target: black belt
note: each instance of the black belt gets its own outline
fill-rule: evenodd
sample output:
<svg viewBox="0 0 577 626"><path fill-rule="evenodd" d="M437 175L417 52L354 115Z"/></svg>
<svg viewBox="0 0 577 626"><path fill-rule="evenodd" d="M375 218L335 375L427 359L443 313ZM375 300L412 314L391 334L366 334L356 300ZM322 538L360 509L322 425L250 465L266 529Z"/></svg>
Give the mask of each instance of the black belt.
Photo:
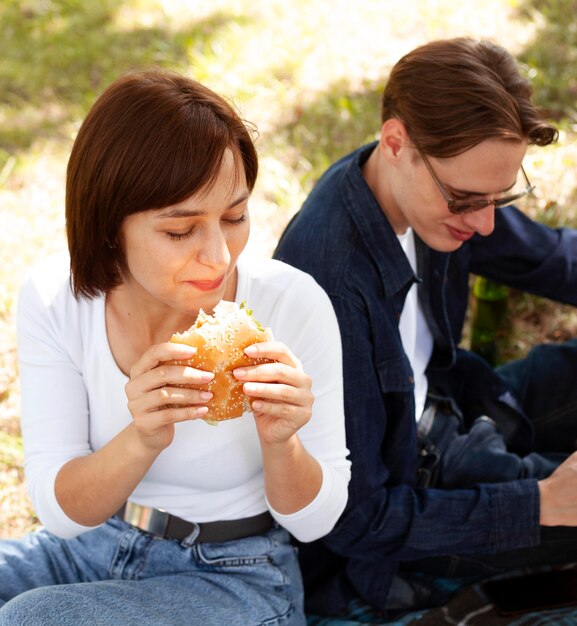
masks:
<svg viewBox="0 0 577 626"><path fill-rule="evenodd" d="M228 520L200 523L189 522L159 509L141 506L128 501L116 514L119 518L144 531L159 537L181 541L198 529L198 533L194 542L223 542L259 534L268 531L273 525L273 518L268 511L255 516L234 520Z"/></svg>

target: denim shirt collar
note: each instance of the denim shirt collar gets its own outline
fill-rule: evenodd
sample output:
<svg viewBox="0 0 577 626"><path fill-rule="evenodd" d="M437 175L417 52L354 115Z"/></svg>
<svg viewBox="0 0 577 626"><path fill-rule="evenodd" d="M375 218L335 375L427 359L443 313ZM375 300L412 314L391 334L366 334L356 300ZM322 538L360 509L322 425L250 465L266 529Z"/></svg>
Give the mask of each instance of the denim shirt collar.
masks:
<svg viewBox="0 0 577 626"><path fill-rule="evenodd" d="M382 280L383 288L386 296L391 297L402 291L406 291L414 281L421 281L415 275L396 235L362 173L362 166L375 148L378 142L374 142L359 149L349 165L349 170L343 180L344 184L343 192L346 199L345 206L360 235L366 248L373 258ZM420 240L416 236L417 256L420 256Z"/></svg>

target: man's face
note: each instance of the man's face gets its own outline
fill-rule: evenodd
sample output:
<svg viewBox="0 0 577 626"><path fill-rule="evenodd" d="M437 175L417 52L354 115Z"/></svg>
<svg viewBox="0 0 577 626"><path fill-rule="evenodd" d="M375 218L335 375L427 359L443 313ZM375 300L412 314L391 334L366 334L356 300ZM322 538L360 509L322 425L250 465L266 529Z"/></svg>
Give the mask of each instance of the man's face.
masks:
<svg viewBox="0 0 577 626"><path fill-rule="evenodd" d="M491 204L474 212L459 214L452 213L448 208L446 195L459 200L499 199L513 194L527 184L520 169L527 143L497 139L489 139L457 156L443 159L428 157L429 168L414 148L405 150L394 180L391 184L396 206L393 210L392 222L397 231L402 232L409 225L427 245L436 251L447 252L456 250L476 233L486 237L493 231L495 207Z"/></svg>

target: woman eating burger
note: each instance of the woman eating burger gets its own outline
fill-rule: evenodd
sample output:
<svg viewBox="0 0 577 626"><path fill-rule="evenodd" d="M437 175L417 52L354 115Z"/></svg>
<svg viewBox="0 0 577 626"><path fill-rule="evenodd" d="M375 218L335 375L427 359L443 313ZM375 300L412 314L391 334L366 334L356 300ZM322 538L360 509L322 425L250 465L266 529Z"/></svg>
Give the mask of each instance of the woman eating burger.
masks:
<svg viewBox="0 0 577 626"><path fill-rule="evenodd" d="M66 220L69 255L49 259L32 269L19 294L18 338L26 480L42 529L17 540L0 540L0 624L187 624L192 625L305 624L301 579L290 535L307 543L331 531L345 505L350 470L344 434L340 341L337 323L328 297L310 276L274 260L251 260L242 256L249 234L249 200L257 175L257 156L249 130L230 103L199 83L174 73L153 70L125 75L110 85L96 101L79 130L67 167ZM231 382L241 385L250 411L210 425L212 361L194 368L192 359L199 348L170 339L191 329L201 310L206 317L219 302L248 304L256 321L271 331L260 341L241 348L249 361L231 369Z"/></svg>

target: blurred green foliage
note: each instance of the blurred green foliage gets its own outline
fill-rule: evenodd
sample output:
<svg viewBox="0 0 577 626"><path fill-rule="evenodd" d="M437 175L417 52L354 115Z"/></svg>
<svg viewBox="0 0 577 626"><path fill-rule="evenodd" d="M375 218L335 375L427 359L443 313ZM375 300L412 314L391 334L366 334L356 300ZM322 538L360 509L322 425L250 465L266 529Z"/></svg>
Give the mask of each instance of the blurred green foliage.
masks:
<svg viewBox="0 0 577 626"><path fill-rule="evenodd" d="M293 166L297 172L302 186L308 192L324 171L334 162L356 148L375 139L380 129L380 102L383 85L365 81L361 87L354 90L345 80L333 84L310 104L297 106L293 111L291 120L277 129L274 140L296 148Z"/></svg>
<svg viewBox="0 0 577 626"><path fill-rule="evenodd" d="M524 0L519 7L519 15L525 20L533 22L537 26L537 31L532 41L525 48L518 59L529 67L536 101L547 110L550 117L560 121L565 117L577 122L577 0Z"/></svg>
<svg viewBox="0 0 577 626"><path fill-rule="evenodd" d="M0 109L4 121L0 128L0 148L5 150L28 148L38 136L52 136L67 129L66 124L82 117L102 89L123 72L153 65L179 70L187 68L196 55L208 54L210 42L230 18L218 12L192 25L184 23L177 29L137 25L123 28L118 16L126 2L119 0L100 0L93 2L78 0L3 0L0 6L0 38L4 44L0 61Z"/></svg>
<svg viewBox="0 0 577 626"><path fill-rule="evenodd" d="M234 50L249 33L248 18L237 13L217 11L201 19L169 26L163 21L125 24L122 19L124 10L139 10L132 0L101 0L91 3L74 0L3 0L0 6L0 37L4 44L0 64L0 175L12 156L30 148L35 141L44 137L72 136L76 125L102 89L122 72L154 65L190 72L191 66L198 66L200 75L210 59L218 55L234 63ZM297 173L304 190L308 191L328 165L353 148L374 138L378 130L380 93L386 78L384 74L379 79L350 82L345 78L311 98L287 105L286 114L274 131L261 138L260 148L266 153L285 151L288 166ZM519 57L527 67L535 88L536 99L558 121L574 120L577 86L577 0L519 0L516 4L519 18L536 24L536 34ZM305 58L297 56L280 67L269 66L263 74L250 77L249 81L272 85L283 98L283 89L288 90Z"/></svg>

